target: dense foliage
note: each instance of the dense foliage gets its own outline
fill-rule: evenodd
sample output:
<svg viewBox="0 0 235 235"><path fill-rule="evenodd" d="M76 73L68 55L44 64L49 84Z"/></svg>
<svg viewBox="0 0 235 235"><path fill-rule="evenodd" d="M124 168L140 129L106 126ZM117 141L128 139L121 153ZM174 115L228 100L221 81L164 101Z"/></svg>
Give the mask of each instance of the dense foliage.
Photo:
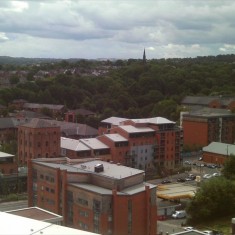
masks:
<svg viewBox="0 0 235 235"><path fill-rule="evenodd" d="M136 118L158 116L162 116L177 121L179 117L180 108L179 104L184 96L189 95L235 95L235 81L234 77L235 73L235 55L228 55L226 56L204 57L181 59L170 59L150 60L145 64L140 60L131 60L126 61L118 60L114 62L108 61L104 62L81 60L73 62L67 61L61 61L54 63L47 63L43 64L39 67L35 66L22 66L29 71L27 83L19 83L11 89L1 89L0 96L0 104L6 105L14 99L23 98L29 102L59 104L64 104L69 109L83 108L88 109L97 113L99 118L104 118L112 116L118 116L130 118ZM108 73L96 76L91 73L87 73L86 76L76 75L69 72L60 74L55 76L46 76L37 80L33 77L39 70L50 71L58 69L79 68L80 71L92 71L92 69L101 65L107 67ZM18 80L14 77L11 82L15 84ZM7 68L4 64L1 69ZM21 69L15 66L14 69Z"/></svg>
<svg viewBox="0 0 235 235"><path fill-rule="evenodd" d="M219 177L215 177L201 183L200 189L196 192L195 196L190 203L187 210L190 216L190 223L195 223L200 222L211 221L215 219L223 218L225 216L234 216L235 206L235 180L234 182L235 176L235 156L231 155L225 163L223 170L222 169L223 176Z"/></svg>
<svg viewBox="0 0 235 235"><path fill-rule="evenodd" d="M215 177L203 183L192 200L187 209L187 211L190 215L190 223L193 223L205 221L211 221L215 219L222 218L225 216L231 215L232 216L235 210L235 183L223 177Z"/></svg>

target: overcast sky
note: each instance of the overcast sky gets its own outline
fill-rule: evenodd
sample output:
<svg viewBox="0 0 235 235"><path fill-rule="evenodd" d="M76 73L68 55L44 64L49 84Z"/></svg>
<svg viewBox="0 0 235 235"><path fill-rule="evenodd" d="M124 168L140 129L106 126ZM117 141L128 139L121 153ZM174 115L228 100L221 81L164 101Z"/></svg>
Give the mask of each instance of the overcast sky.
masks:
<svg viewBox="0 0 235 235"><path fill-rule="evenodd" d="M144 47L146 52L147 59L157 58L190 57L235 53L235 1L231 0L119 0L41 0L20 1L0 0L0 56L62 58L80 58L93 59L100 58L135 59L142 58Z"/></svg>

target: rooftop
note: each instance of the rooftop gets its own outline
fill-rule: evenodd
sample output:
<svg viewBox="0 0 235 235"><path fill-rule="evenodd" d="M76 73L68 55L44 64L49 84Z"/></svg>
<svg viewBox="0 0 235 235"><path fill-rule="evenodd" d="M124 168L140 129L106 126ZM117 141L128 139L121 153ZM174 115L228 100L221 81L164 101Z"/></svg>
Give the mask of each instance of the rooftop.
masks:
<svg viewBox="0 0 235 235"><path fill-rule="evenodd" d="M119 134L105 134L106 137L110 139L114 142L122 142L127 141L129 140L125 138Z"/></svg>
<svg viewBox="0 0 235 235"><path fill-rule="evenodd" d="M227 155L227 156L231 155L235 155L235 145L231 144L229 144L218 142L213 142L208 145L209 146L203 147L202 151L203 150L204 152L217 153L215 154Z"/></svg>
<svg viewBox="0 0 235 235"><path fill-rule="evenodd" d="M130 125L121 125L123 126L119 126L119 127L129 133L143 133L150 132L154 132L156 131L151 128L147 127L145 127L137 128L137 127Z"/></svg>
<svg viewBox="0 0 235 235"><path fill-rule="evenodd" d="M97 193L105 195L112 195L112 193L113 193L111 189L108 189L91 184L83 183L70 183L70 185L80 188L85 189L85 190ZM126 188L124 190L120 191L117 192L118 195L132 195L145 191L145 186L149 186L150 188L151 189L157 186L155 185L154 185L146 183L143 182L143 183Z"/></svg>
<svg viewBox="0 0 235 235"><path fill-rule="evenodd" d="M104 171L97 173L95 174L97 174L113 178L118 179L125 178L133 175L140 174L144 174L144 171L142 170L137 169L124 166L123 166L119 164L115 164L103 161L96 160L94 161L85 162L81 164L72 165L78 168L78 169L82 169L89 172L95 173L94 170L95 166L102 164L104 169Z"/></svg>
<svg viewBox="0 0 235 235"><path fill-rule="evenodd" d="M100 141L96 138L89 138L87 139L80 139L80 143L81 142L85 145L92 149L96 149L94 150L101 149L109 149L109 147Z"/></svg>
<svg viewBox="0 0 235 235"><path fill-rule="evenodd" d="M144 171L142 170L137 169L124 166L99 160L93 160L87 161L80 163L69 164L67 163L59 163L58 159L55 160L58 162L47 162L42 160L44 159L34 159L33 162L36 162L40 164L54 168L59 168L62 170L66 170L69 172L74 172L89 173L102 175L102 176L116 179L120 179L128 177L139 174L143 174L144 176ZM94 171L95 167L96 166L100 164L102 164L104 169L102 172L98 172L98 173ZM64 158L61 158L61 162L64 162Z"/></svg>
<svg viewBox="0 0 235 235"><path fill-rule="evenodd" d="M1 224L0 235L20 235L18 234L30 235L34 234L35 235L62 235L66 234L73 235L95 235L95 233L88 232L71 228L54 224L46 222L36 220L4 212L0 212L0 218Z"/></svg>
<svg viewBox="0 0 235 235"><path fill-rule="evenodd" d="M25 208L16 210L7 211L7 213L8 213L24 217L38 220L43 221L45 221L52 222L53 220L58 221L62 221L62 216L58 215L40 208L38 207L27 207L29 208Z"/></svg>
<svg viewBox="0 0 235 235"><path fill-rule="evenodd" d="M158 197L164 199L173 200L187 198L193 198L198 187L187 184L181 183L169 183L171 184L158 185L157 196Z"/></svg>
<svg viewBox="0 0 235 235"><path fill-rule="evenodd" d="M104 120L103 120L100 122L107 123L115 125L120 125L121 123L122 122L127 120L129 119L117 117L111 117L109 118L108 118Z"/></svg>
<svg viewBox="0 0 235 235"><path fill-rule="evenodd" d="M176 123L174 122L162 117L152 117L154 118L150 118L136 119L131 119L133 122L138 123L154 124L172 124Z"/></svg>
<svg viewBox="0 0 235 235"><path fill-rule="evenodd" d="M61 148L66 149L72 150L75 151L86 151L91 149L84 144L78 140L74 139L67 138L63 137L61 137Z"/></svg>
<svg viewBox="0 0 235 235"><path fill-rule="evenodd" d="M14 155L3 152L0 152L0 158L10 158L14 157Z"/></svg>

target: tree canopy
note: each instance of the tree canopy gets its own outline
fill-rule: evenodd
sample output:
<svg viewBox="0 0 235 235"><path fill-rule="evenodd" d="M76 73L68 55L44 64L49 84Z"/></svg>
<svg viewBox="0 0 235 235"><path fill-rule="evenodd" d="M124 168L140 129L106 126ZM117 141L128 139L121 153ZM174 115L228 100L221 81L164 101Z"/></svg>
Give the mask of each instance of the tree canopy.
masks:
<svg viewBox="0 0 235 235"><path fill-rule="evenodd" d="M62 60L51 63L42 63L39 68L35 65L28 66L24 64L23 69L28 71L28 75L25 83L18 83L16 79L12 79L12 83L18 84L12 88L2 88L0 94L0 100L1 104L6 105L15 99L24 99L30 102L39 103L64 104L68 109L85 108L97 113L97 117L106 118L106 115L122 116L128 118L138 118L156 116L162 116L178 122L180 109L180 103L183 98L188 95L228 95L235 96L235 86L234 74L235 72L234 55L225 55L227 56L204 57L177 59L161 59L150 60L145 64L140 60L118 60L113 62L109 61L102 62L98 61L80 60L71 61ZM1 70L7 70L11 69L18 70L22 68L18 65L7 65L3 64ZM95 77L92 72L94 68L96 71L107 70L105 74L99 73ZM39 77L36 76L42 69L48 75ZM61 73L53 75L55 71L61 71ZM80 73L71 73L76 70Z"/></svg>
<svg viewBox="0 0 235 235"><path fill-rule="evenodd" d="M211 221L215 219L222 218L225 216L232 215L235 209L235 184L234 182L223 177L215 177L202 183L200 189L196 192L195 196L192 200L187 209L187 211L190 216L190 223L195 223L204 221Z"/></svg>

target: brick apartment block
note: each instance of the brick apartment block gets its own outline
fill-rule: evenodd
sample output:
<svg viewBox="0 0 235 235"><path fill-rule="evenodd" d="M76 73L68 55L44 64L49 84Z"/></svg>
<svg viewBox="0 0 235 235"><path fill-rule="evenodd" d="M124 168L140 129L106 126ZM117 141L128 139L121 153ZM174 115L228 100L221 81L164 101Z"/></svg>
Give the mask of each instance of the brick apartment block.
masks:
<svg viewBox="0 0 235 235"><path fill-rule="evenodd" d="M131 234L140 235L154 235L157 233L156 228L156 214L157 210L156 205L156 186L144 182L144 171L103 161L89 161L79 162L78 160L72 164L64 158L52 159L36 159L29 161L28 182L28 198L29 206L37 206L63 216L64 225L75 228L105 235L127 235Z"/></svg>
<svg viewBox="0 0 235 235"><path fill-rule="evenodd" d="M178 164L180 163L180 154L183 140L182 131L176 124L176 123L165 118L157 117L142 119L128 119L111 117L101 122L98 132L101 134L98 138L111 147L112 156L114 161L117 161L136 168L145 169L153 164L156 166L166 167L172 169ZM116 138L115 138L109 134L117 134Z"/></svg>
<svg viewBox="0 0 235 235"><path fill-rule="evenodd" d="M235 115L228 110L222 109L212 109L205 108L207 109L200 109L196 111L189 112L184 114L182 118L182 125L184 132L184 145L189 147L193 147L200 148L206 146L212 142L219 142L231 144L234 143L235 137Z"/></svg>
<svg viewBox="0 0 235 235"><path fill-rule="evenodd" d="M48 158L58 157L60 152L60 127L56 125L53 121L49 122L45 120L41 119L32 119L31 121L25 124L18 127L18 157L19 165L26 165L28 160L31 159L43 157Z"/></svg>

